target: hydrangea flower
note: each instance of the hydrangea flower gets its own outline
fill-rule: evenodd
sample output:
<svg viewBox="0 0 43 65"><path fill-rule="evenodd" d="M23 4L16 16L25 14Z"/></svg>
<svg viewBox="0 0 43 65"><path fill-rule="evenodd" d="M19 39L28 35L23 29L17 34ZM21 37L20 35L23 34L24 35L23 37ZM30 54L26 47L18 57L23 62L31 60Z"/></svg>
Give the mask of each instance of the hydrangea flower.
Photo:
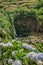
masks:
<svg viewBox="0 0 43 65"><path fill-rule="evenodd" d="M8 43L4 45L7 47L12 47L14 45L10 42L9 41Z"/></svg>
<svg viewBox="0 0 43 65"><path fill-rule="evenodd" d="M42 61L43 61L43 53L38 53L38 59Z"/></svg>
<svg viewBox="0 0 43 65"><path fill-rule="evenodd" d="M27 49L30 50L36 50L36 48L34 48L30 45L25 43L22 45L22 47Z"/></svg>
<svg viewBox="0 0 43 65"><path fill-rule="evenodd" d="M12 56L14 57L15 56L15 52L13 50L12 52Z"/></svg>
<svg viewBox="0 0 43 65"><path fill-rule="evenodd" d="M37 61L38 59L38 54L34 52L29 52L31 53L28 53L26 57L31 59L33 61Z"/></svg>
<svg viewBox="0 0 43 65"><path fill-rule="evenodd" d="M4 43L0 43L0 47L4 47Z"/></svg>
<svg viewBox="0 0 43 65"><path fill-rule="evenodd" d="M20 60L16 60L11 64L14 65L22 65L21 61Z"/></svg>
<svg viewBox="0 0 43 65"><path fill-rule="evenodd" d="M8 61L8 64L12 64L13 62L12 58L11 60L10 58Z"/></svg>

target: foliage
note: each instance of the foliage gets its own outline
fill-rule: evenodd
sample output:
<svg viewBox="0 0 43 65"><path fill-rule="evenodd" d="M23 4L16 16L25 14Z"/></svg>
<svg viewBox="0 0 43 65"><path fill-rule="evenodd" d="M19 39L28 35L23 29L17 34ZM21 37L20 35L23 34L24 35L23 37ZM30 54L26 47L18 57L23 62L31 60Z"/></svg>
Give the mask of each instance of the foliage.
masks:
<svg viewBox="0 0 43 65"><path fill-rule="evenodd" d="M32 60L28 59L25 57L27 53L31 52L30 51L23 48L22 47L23 42L17 41L16 40L12 42L13 46L14 47L9 47L11 48L4 46L6 47L0 47L0 53L1 51L0 59L4 65L5 64L11 65L7 63L9 62L8 61L10 58L14 60L19 59L21 60L23 65L30 65L28 64L33 65L31 64L36 65L36 63L31 61ZM15 54L12 54L13 51Z"/></svg>
<svg viewBox="0 0 43 65"><path fill-rule="evenodd" d="M11 29L11 24L7 19L5 15L4 17L4 15L0 13L0 38L1 36L4 40L4 38L7 39L5 38L10 39L14 36L10 35L12 34ZM12 29L12 31L13 31L13 30ZM13 32L13 34L14 34L14 33Z"/></svg>
<svg viewBox="0 0 43 65"><path fill-rule="evenodd" d="M37 4L36 8L41 9L39 8L43 7L43 0L38 0L38 4Z"/></svg>
<svg viewBox="0 0 43 65"><path fill-rule="evenodd" d="M28 36L28 32L30 33L30 31L32 32L32 31L35 31L35 32L43 32L43 26L42 25L43 25L43 8L40 8L38 11L37 9L29 9L25 7L17 7L14 11L16 13L14 14L14 24L15 24L16 31L19 37L19 35ZM24 21L26 21L28 23L30 22L28 20L31 19L30 21L31 21L31 24L30 25L28 25L28 29ZM32 28L32 30L31 30L31 27L34 27L34 28ZM27 32L27 35L25 34ZM32 24L34 25L32 26ZM19 22L18 22L19 21ZM24 23L23 22L24 22ZM19 24L18 24L19 23Z"/></svg>
<svg viewBox="0 0 43 65"><path fill-rule="evenodd" d="M18 2L17 1L7 0L9 4L6 3L6 4L0 4L1 7L2 7L0 11L1 13L4 14L4 16L6 16L7 19L10 22L10 25L11 25L10 30L12 28L11 32L14 34L15 33L15 31L14 31L14 26L16 28L16 32L17 32L18 36L21 34L22 34L22 36L28 36L28 32L30 33L30 32L35 31L35 32L43 32L43 0L39 0L35 2L35 5L33 1L33 4L31 3L31 0L30 3L27 4L27 6L24 5L24 6L19 6L18 4L22 5L23 3L26 4L25 0L24 2L22 0L20 1L18 0ZM31 24L33 24L33 26L30 25L28 25L29 26L27 30L27 27L26 26L24 26L23 22L22 23L23 25L19 25L16 22L18 22L18 20L21 22L21 21L26 21L28 23L28 19L31 19ZM14 36L11 34L12 37ZM16 5L17 7L14 7ZM7 6L9 6L8 8ZM32 8L31 6L33 6ZM34 6L33 5L34 4ZM34 7L34 6L36 6ZM34 27L36 27L34 28ZM31 31L31 30L33 30ZM27 32L27 31L29 31ZM24 34L24 33L26 33ZM4 0L3 1L4 1ZM6 0L5 1L6 1ZM28 1L29 2L29 1ZM30 4L30 5L29 4ZM29 5L29 6L28 6ZM33 27L33 28L32 27ZM13 32L14 32L14 33ZM15 35L14 35L15 36Z"/></svg>
<svg viewBox="0 0 43 65"><path fill-rule="evenodd" d="M22 45L24 42L15 41L13 42L12 43L11 39L14 39L16 35L17 32L18 36L28 36L30 32L31 33L33 31L37 32L41 33L39 32L43 33L43 0L38 0L36 3L32 2L34 3L30 2L31 3L22 2L25 0L16 0L18 1L10 0L0 0L0 37L5 44L10 40L13 45L14 46L9 48L7 47L0 47L0 59L1 63L5 65L9 65L8 62L9 58L14 60L19 59L21 60L23 65L38 65L34 62L33 62L29 59L25 58L25 57L27 54L28 53L31 51L23 48L22 49ZM36 43L34 43L34 46L32 43L30 44L37 48L37 50L43 53L43 44L38 42ZM27 23L24 27L24 25L23 20L25 23L25 20L28 24L29 21L27 20L30 19L31 24L26 27ZM21 20L23 25L18 25L17 21L18 23L18 21L21 22ZM12 55L12 52L14 52L14 55ZM23 40L27 42L27 38L26 40Z"/></svg>
<svg viewBox="0 0 43 65"><path fill-rule="evenodd" d="M37 42L35 45L35 46L39 51L43 53L43 52L42 48L43 44Z"/></svg>

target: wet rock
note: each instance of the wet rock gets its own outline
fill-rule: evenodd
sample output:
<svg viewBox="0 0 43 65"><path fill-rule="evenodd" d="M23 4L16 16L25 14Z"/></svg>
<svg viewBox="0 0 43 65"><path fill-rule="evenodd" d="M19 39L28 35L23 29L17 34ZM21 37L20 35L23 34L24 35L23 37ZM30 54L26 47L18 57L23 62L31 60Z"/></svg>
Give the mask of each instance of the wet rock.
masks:
<svg viewBox="0 0 43 65"><path fill-rule="evenodd" d="M34 48L30 45L25 43L21 46L24 48L30 50L36 50L36 48Z"/></svg>

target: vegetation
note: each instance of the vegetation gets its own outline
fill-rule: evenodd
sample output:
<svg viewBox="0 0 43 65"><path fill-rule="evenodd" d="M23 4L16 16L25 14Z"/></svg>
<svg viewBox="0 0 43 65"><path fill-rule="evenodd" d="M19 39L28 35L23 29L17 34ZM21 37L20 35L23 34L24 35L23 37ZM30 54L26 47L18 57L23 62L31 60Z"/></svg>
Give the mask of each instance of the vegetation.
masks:
<svg viewBox="0 0 43 65"><path fill-rule="evenodd" d="M14 60L18 59L19 61L19 58L22 62L22 65L30 65L28 64L33 65L38 65L34 62L33 62L29 59L24 56L28 55L26 54L33 51L31 51L23 48L22 47L23 42L20 42L15 40L15 41L12 42L13 46L10 47L10 44L8 48L7 46L2 47L1 45L0 50L1 54L0 59L2 63L3 64L10 65L8 62L9 59L13 59ZM37 47L42 45L38 43L36 46L38 51L39 48ZM11 53L14 52L13 54Z"/></svg>
<svg viewBox="0 0 43 65"><path fill-rule="evenodd" d="M26 55L31 52L40 53L42 54L41 58L43 59L43 0L0 0L0 64L3 65L16 65L12 63L9 64L9 59L14 62L16 60L21 60L22 63L19 65L23 64L21 65L38 65L37 62L32 62L30 58L26 58ZM30 48L34 47L37 49L35 50L30 50L22 47L23 43L24 45L25 43L28 44L30 44ZM41 61L40 61L41 63L43 62ZM36 35L33 34L35 34L36 32ZM27 47L29 48L28 45ZM13 51L13 56L12 54ZM38 35L39 33L39 37ZM41 37L40 35L41 33ZM33 35L33 38L32 36Z"/></svg>
<svg viewBox="0 0 43 65"><path fill-rule="evenodd" d="M13 36L11 31L15 31L11 28L14 28L10 25L12 24L7 20L6 16L4 16L1 12L0 15L0 37L4 39L10 39L15 37ZM15 36L14 32L13 33Z"/></svg>

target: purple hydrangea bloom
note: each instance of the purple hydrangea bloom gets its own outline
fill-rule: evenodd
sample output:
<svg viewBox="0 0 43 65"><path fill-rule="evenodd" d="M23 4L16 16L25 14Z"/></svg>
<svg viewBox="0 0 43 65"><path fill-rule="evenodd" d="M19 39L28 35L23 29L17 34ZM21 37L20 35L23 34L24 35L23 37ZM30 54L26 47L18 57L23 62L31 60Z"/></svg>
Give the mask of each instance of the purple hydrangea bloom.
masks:
<svg viewBox="0 0 43 65"><path fill-rule="evenodd" d="M22 47L27 49L30 50L36 50L36 48L34 48L30 45L25 43L22 45Z"/></svg>
<svg viewBox="0 0 43 65"><path fill-rule="evenodd" d="M39 53L38 55L38 59L42 61L43 61L43 53Z"/></svg>
<svg viewBox="0 0 43 65"><path fill-rule="evenodd" d="M14 45L10 42L9 41L8 43L4 45L7 47L12 47Z"/></svg>
<svg viewBox="0 0 43 65"><path fill-rule="evenodd" d="M16 60L11 64L14 65L22 65L21 61L20 60Z"/></svg>
<svg viewBox="0 0 43 65"><path fill-rule="evenodd" d="M38 54L35 52L31 52L29 53L28 53L26 57L31 59L33 61L37 61L38 59Z"/></svg>
<svg viewBox="0 0 43 65"><path fill-rule="evenodd" d="M4 47L4 43L0 43L0 47Z"/></svg>
<svg viewBox="0 0 43 65"><path fill-rule="evenodd" d="M8 61L8 64L12 64L13 62L12 58L11 60L10 58Z"/></svg>

